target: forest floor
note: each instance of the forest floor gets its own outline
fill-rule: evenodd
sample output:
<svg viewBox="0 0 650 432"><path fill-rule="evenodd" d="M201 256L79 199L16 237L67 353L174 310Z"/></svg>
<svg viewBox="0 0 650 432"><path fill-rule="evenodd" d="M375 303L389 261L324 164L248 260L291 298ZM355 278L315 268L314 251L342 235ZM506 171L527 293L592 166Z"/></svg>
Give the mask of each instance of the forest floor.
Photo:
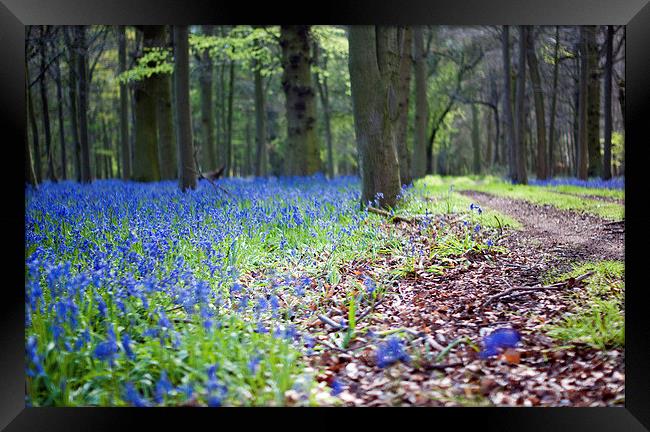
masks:
<svg viewBox="0 0 650 432"><path fill-rule="evenodd" d="M462 220L439 214L425 230L413 223L386 221L382 229L400 231L416 243L415 248L427 251L407 270L390 254L372 262L358 262L346 267L344 278L354 279L369 272L401 274L364 323L356 323L356 332L370 331L370 337L355 339L347 349L329 349L311 359L312 366L327 370L318 379L330 382L335 379L343 390L339 397L348 405L377 406L385 405L478 406L601 406L622 405L624 401L624 349L622 344L607 343L598 348L589 334L599 329L583 329L563 339L549 336L554 326L578 327L581 319L593 327L623 324L615 319L606 321L593 292L607 299L623 294L624 220L612 221L587 213L559 209L549 204L543 205L474 190L465 184L460 193L485 210L491 209L513 218L522 225L519 229L499 227L498 252L469 250L460 257L441 258L432 252L433 238L441 238L443 230L468 231ZM408 347L423 354L389 368L379 368L370 346L373 335L385 335L395 332L408 341ZM502 327L513 328L522 335L521 347L486 360L479 357L475 337ZM623 199L582 195L581 199L595 199L623 204ZM559 280L552 288L535 290L512 290L517 287L540 287ZM334 313L345 317L349 310L339 306ZM329 334L341 331L316 322ZM334 295L331 304L346 304ZM588 272L594 272L583 280L574 279ZM569 324L566 316L580 316Z"/></svg>

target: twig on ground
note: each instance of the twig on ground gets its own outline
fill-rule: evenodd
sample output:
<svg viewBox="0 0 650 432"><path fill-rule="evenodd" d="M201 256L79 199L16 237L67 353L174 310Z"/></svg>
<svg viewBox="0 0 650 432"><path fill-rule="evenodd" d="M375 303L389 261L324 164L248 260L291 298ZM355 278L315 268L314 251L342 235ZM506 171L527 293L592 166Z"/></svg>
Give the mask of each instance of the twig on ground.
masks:
<svg viewBox="0 0 650 432"><path fill-rule="evenodd" d="M383 216L387 218L393 222L405 222L411 224L420 219L423 217L414 216L410 217L410 218L392 214L386 210L380 209L373 207L367 207L368 212L376 214Z"/></svg>

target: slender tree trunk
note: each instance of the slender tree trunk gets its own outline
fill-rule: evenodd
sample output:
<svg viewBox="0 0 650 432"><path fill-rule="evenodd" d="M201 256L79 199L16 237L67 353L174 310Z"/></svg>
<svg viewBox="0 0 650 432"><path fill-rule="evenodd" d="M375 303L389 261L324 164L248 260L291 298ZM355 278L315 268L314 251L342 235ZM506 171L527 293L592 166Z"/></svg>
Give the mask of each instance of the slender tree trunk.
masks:
<svg viewBox="0 0 650 432"><path fill-rule="evenodd" d="M478 108L476 104L471 104L471 115L472 127L471 136L473 151L473 174L480 174L481 170L480 144L479 133Z"/></svg>
<svg viewBox="0 0 650 432"><path fill-rule="evenodd" d="M556 26L554 55L553 78L553 84L551 97L550 122L548 137L548 173L549 177L554 177L555 159L554 155L556 143L556 129L555 125L557 105L557 95L559 71L559 53L560 39L559 26Z"/></svg>
<svg viewBox="0 0 650 432"><path fill-rule="evenodd" d="M189 94L189 53L188 30L188 26L173 26L175 71L174 75L176 102L176 108L178 125L177 130L177 140L179 159L179 170L180 178L179 185L182 191L196 188L197 178L196 168L193 159L193 149L191 117L191 112Z"/></svg>
<svg viewBox="0 0 650 432"><path fill-rule="evenodd" d="M63 98L62 82L60 64L58 57L55 62L56 80L57 103L59 134L59 140L61 151L61 177L63 180L67 179L67 157L65 137L65 127L63 111L64 107L63 106L64 96Z"/></svg>
<svg viewBox="0 0 650 432"><path fill-rule="evenodd" d="M327 149L328 167L327 165L328 175L330 179L334 177L335 173L333 157L333 146L331 130L330 110L329 101L329 92L327 76L322 76L318 73L315 73L315 81L318 89L323 113L323 117ZM315 64L325 70L327 69L327 56L322 56L322 63L319 63L320 57L319 55L320 49L317 42L314 42L313 49L313 60Z"/></svg>
<svg viewBox="0 0 650 432"><path fill-rule="evenodd" d="M49 115L49 108L46 78L46 66L47 52L45 40L47 36L45 29L45 26L41 26L40 41L40 72L41 76L40 81L40 90L42 114L43 125L46 148L47 164L47 178L51 181L56 181L54 170L53 157L53 152L51 140L51 127Z"/></svg>
<svg viewBox="0 0 650 432"><path fill-rule="evenodd" d="M86 26L77 26L78 55L77 56L77 72L79 79L78 83L79 87L79 93L78 97L79 101L78 109L80 141L81 159L81 181L89 184L92 180L90 165L90 150L88 136L88 106L87 99L89 84L86 79L87 75L87 59L86 30Z"/></svg>
<svg viewBox="0 0 650 432"><path fill-rule="evenodd" d="M40 150L39 133L34 110L34 105L31 90L29 86L30 80L29 69L28 71L29 62L26 60L26 85L27 91L28 113L32 134L33 148L33 159L35 170L35 175L36 183L40 183L42 180L42 169L40 155Z"/></svg>
<svg viewBox="0 0 650 432"><path fill-rule="evenodd" d="M612 175L611 170L611 149L612 127L612 80L613 58L613 25L607 26L606 51L606 60L604 80L604 147L603 170L603 179L606 180L610 179Z"/></svg>
<svg viewBox="0 0 650 432"><path fill-rule="evenodd" d="M28 111L28 122L31 127L34 145L35 153L38 149L38 132L32 102L31 93L29 89L29 82L30 82L28 70L28 61L26 58L25 65L25 94ZM31 148L28 142L28 133L26 128L25 131L25 181L32 185L37 185L39 181L34 168L34 159Z"/></svg>
<svg viewBox="0 0 650 432"><path fill-rule="evenodd" d="M527 48L526 52L534 98L534 104L536 120L536 129L537 133L536 140L537 147L536 162L536 175L537 179L548 179L547 161L548 155L546 145L546 137L545 108L543 95L543 91L536 51L534 37L534 27L527 28Z"/></svg>
<svg viewBox="0 0 650 432"><path fill-rule="evenodd" d="M494 144L492 140L493 129L493 125L491 113L484 109L483 116L484 122L486 126L486 145L485 156L484 160L486 161L487 168L490 169L492 168L493 158L493 148L496 147L496 141L498 141L498 133L496 136Z"/></svg>
<svg viewBox="0 0 650 432"><path fill-rule="evenodd" d="M227 165L228 157L227 153L226 136L227 131L226 128L226 83L225 74L226 66L224 61L218 68L218 98L217 102L218 106L218 135L217 142L218 144L217 157L219 165ZM227 176L227 171L224 171Z"/></svg>
<svg viewBox="0 0 650 432"><path fill-rule="evenodd" d="M398 112L399 117L397 122L396 141L398 157L400 168L400 180L402 185L407 185L412 183L412 179L410 163L410 158L407 139L408 125L409 92L410 86L411 70L413 50L412 49L412 29L409 27L400 27L398 31L399 54L400 58L399 70L398 101Z"/></svg>
<svg viewBox="0 0 650 432"><path fill-rule="evenodd" d="M371 201L382 207L393 207L396 203L400 188L399 163L395 144L396 136L396 124L399 117L398 106L399 66L400 62L398 32L397 27L353 25L349 30L349 64L357 146L359 157L362 182L361 206L365 206Z"/></svg>
<svg viewBox="0 0 650 432"><path fill-rule="evenodd" d="M129 113L128 106L128 91L126 83L120 83L119 89L120 97L120 135L122 167L122 179L126 180L130 179L131 173L129 136L128 117ZM118 46L119 68L119 73L126 71L126 37L125 26L118 26Z"/></svg>
<svg viewBox="0 0 650 432"><path fill-rule="evenodd" d="M76 52L76 32L71 28L63 28L63 34L69 55L68 68L68 92L70 116L72 131L74 162L76 180L81 183L81 147L79 133L77 105L78 107L77 82L77 76L76 74L78 61ZM70 40L70 33L75 39Z"/></svg>
<svg viewBox="0 0 650 432"><path fill-rule="evenodd" d="M588 102L589 97L588 90L589 71L588 52L588 40L589 36L587 34L589 31L586 26L580 26L581 42L580 49L580 81L578 118L579 132L577 159L577 178L585 180L588 178L588 128L587 120Z"/></svg>
<svg viewBox="0 0 650 432"><path fill-rule="evenodd" d="M135 150L132 176L135 181L146 182L161 180L159 158L157 104L157 79L153 75L142 79L135 84L134 90L136 123L135 128ZM159 47L159 41L164 31L164 26L141 26L143 34L143 55ZM156 65L151 63L151 67Z"/></svg>
<svg viewBox="0 0 650 432"><path fill-rule="evenodd" d="M426 90L426 58L427 54L424 49L423 38L423 26L416 26L413 28L415 83L415 126L414 128L415 134L412 165L413 178L419 178L424 177L427 172L427 149L426 132L428 128L429 111Z"/></svg>
<svg viewBox="0 0 650 432"><path fill-rule="evenodd" d="M602 157L600 147L600 89L601 83L598 70L599 56L596 38L597 26L587 26L587 49L588 69L589 73L588 80L587 123L587 142L589 157L589 163L588 176L600 176L602 173Z"/></svg>
<svg viewBox="0 0 650 432"><path fill-rule="evenodd" d="M253 67L254 71L255 106L256 134L256 152L255 175L263 177L267 175L268 155L266 139L267 135L266 122L266 112L265 91L263 83L263 79L261 73L261 65L256 61Z"/></svg>
<svg viewBox="0 0 650 432"><path fill-rule="evenodd" d="M312 76L310 68L312 60L310 51L311 43L310 26L281 26L280 43L282 51L282 64L283 68L282 85L285 95L287 122L287 140L286 167L289 175L311 175L321 170L319 143L315 127L316 121L316 113L315 94L312 84Z"/></svg>
<svg viewBox="0 0 650 432"><path fill-rule="evenodd" d="M251 143L252 139L250 113L248 110L246 113L245 139L246 144L245 167L245 174L246 176L254 174L254 171L252 161L252 157L253 147Z"/></svg>
<svg viewBox="0 0 650 432"><path fill-rule="evenodd" d="M177 171L176 148L174 136L172 105L172 83L171 74L157 74L152 77L155 81L156 97L156 112L158 131L158 143L160 170L161 179L173 179L177 178ZM160 37L162 38L157 41L160 47L168 47L167 38L168 32L166 26Z"/></svg>
<svg viewBox="0 0 650 432"><path fill-rule="evenodd" d="M213 63L208 49L205 49L201 55L201 62L199 78L201 106L202 143L202 154L204 162L211 169L216 169L217 163L214 130L213 89ZM212 36L214 33L214 25L202 25L202 33L207 36Z"/></svg>
<svg viewBox="0 0 650 432"><path fill-rule="evenodd" d="M519 26L520 30L518 71L517 80L516 109L517 126L516 133L515 157L516 165L516 182L522 184L527 184L526 163L526 149L525 145L526 127L525 93L526 73L526 42L528 30L526 26Z"/></svg>
<svg viewBox="0 0 650 432"><path fill-rule="evenodd" d="M503 100L504 112L505 134L508 152L509 177L514 181L517 179L516 160L516 141L514 121L512 108L511 81L510 49L509 44L509 26L503 26L503 39L502 46L504 70L504 95Z"/></svg>
<svg viewBox="0 0 650 432"><path fill-rule="evenodd" d="M229 82L228 99L226 133L226 153L227 157L226 164L226 173L231 176L233 175L234 156L232 142L233 112L233 108L235 84L235 64L234 60L230 60L229 69Z"/></svg>

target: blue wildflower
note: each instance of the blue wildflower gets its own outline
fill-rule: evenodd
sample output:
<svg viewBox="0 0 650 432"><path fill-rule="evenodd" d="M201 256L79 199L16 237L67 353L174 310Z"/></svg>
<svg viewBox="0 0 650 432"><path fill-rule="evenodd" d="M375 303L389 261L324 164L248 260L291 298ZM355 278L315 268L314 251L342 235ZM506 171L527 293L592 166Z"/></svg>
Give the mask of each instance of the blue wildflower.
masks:
<svg viewBox="0 0 650 432"><path fill-rule="evenodd" d="M331 394L332 396L336 396L343 392L344 388L344 386L338 379L334 378L331 382L330 386L331 388Z"/></svg>
<svg viewBox="0 0 650 432"><path fill-rule="evenodd" d="M132 383L127 383L125 387L126 388L125 397L125 401L136 407L146 407L151 406L146 399L140 395L140 394L133 385Z"/></svg>
<svg viewBox="0 0 650 432"><path fill-rule="evenodd" d="M509 328L501 328L495 330L483 338L483 349L480 353L480 358L487 358L498 354L501 349L506 348L514 348L520 343L521 338L519 334L516 330Z"/></svg>
<svg viewBox="0 0 650 432"><path fill-rule="evenodd" d="M391 337L384 343L379 346L376 352L376 360L377 364L380 368L384 368L393 364L399 361L406 363L410 363L410 357L406 352L402 341L395 337Z"/></svg>
<svg viewBox="0 0 650 432"><path fill-rule="evenodd" d="M366 276L364 278L364 282L363 282L366 289L367 294L372 295L372 294L376 289L376 284L370 277Z"/></svg>
<svg viewBox="0 0 650 432"><path fill-rule="evenodd" d="M167 376L167 373L164 371L162 371L161 375L156 385L155 397L154 399L156 403L160 404L163 402L164 398L173 388L173 387Z"/></svg>

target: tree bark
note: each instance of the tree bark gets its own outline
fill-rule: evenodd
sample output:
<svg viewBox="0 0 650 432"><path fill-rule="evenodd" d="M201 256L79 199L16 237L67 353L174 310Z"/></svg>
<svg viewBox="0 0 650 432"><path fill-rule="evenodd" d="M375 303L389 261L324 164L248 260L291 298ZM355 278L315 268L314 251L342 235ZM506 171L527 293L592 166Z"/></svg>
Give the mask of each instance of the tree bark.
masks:
<svg viewBox="0 0 650 432"><path fill-rule="evenodd" d="M28 110L28 122L31 126L34 145L34 151L38 150L38 131L35 119L32 103L31 93L29 89L29 84L28 61L26 58L25 65L25 93ZM34 159L31 148L28 142L28 133L26 128L25 131L25 181L32 185L37 185L39 181L34 166Z"/></svg>
<svg viewBox="0 0 650 432"><path fill-rule="evenodd" d="M598 70L599 56L598 47L596 39L597 26L587 26L587 54L589 75L588 80L587 123L588 127L587 132L587 142L589 157L589 161L588 176L600 176L602 173L602 157L600 147L600 88L601 84Z"/></svg>
<svg viewBox="0 0 650 432"><path fill-rule="evenodd" d="M180 177L179 186L182 191L196 188L197 178L196 168L193 159L193 147L191 121L191 112L189 94L189 53L188 30L188 26L173 26L174 44L174 53L175 71L174 75L176 102L176 108L178 125L177 130L177 140L179 159L179 169Z"/></svg>
<svg viewBox="0 0 650 432"><path fill-rule="evenodd" d="M311 175L321 170L319 145L316 130L316 113L315 94L312 84L312 76L310 66L312 61L310 49L311 45L310 26L281 26L280 43L282 51L282 65L283 69L282 84L285 95L287 122L287 141L286 166L288 175Z"/></svg>
<svg viewBox="0 0 650 432"><path fill-rule="evenodd" d="M426 132L428 128L429 111L426 90L426 58L427 54L424 49L423 40L423 26L416 26L413 28L415 83L415 135L413 152L412 167L413 178L420 178L425 176L427 171L427 149Z"/></svg>
<svg viewBox="0 0 650 432"><path fill-rule="evenodd" d="M201 105L202 145L202 154L204 162L210 169L216 169L217 165L216 148L214 132L213 88L213 63L209 52L206 48L201 55L201 62L199 78ZM202 25L202 33L207 36L212 36L214 33L214 25Z"/></svg>
<svg viewBox="0 0 650 432"><path fill-rule="evenodd" d="M479 133L479 124L478 117L479 117L477 105L473 103L471 106L471 118L472 125L471 138L473 150L473 174L480 174L481 170L480 142Z"/></svg>
<svg viewBox="0 0 650 432"><path fill-rule="evenodd" d="M74 163L76 180L81 183L81 148L78 123L78 113L77 108L78 104L77 85L77 63L78 63L76 51L76 33L70 28L63 28L63 34L69 55L68 64L68 87L69 107L72 130L72 136L74 148ZM68 30L75 39L71 40Z"/></svg>
<svg viewBox="0 0 650 432"><path fill-rule="evenodd" d="M514 121L512 108L511 75L510 48L509 43L509 26L505 25L503 29L502 51L504 68L504 90L503 105L506 143L507 143L508 156L509 176L513 181L516 180L516 141Z"/></svg>
<svg viewBox="0 0 650 432"><path fill-rule="evenodd" d="M79 90L78 98L79 100L78 110L80 139L81 167L81 179L82 183L89 183L92 181L90 165L90 152L88 136L88 108L87 97L89 84L86 79L87 75L87 56L86 33L86 26L77 26L77 43L78 48L77 63L77 70Z"/></svg>
<svg viewBox="0 0 650 432"><path fill-rule="evenodd" d="M156 98L156 112L158 131L158 147L161 179L173 179L177 178L177 172L176 149L174 138L173 116L172 109L172 83L171 74L157 74L151 77L155 80ZM167 49L169 47L168 40L168 30L165 25L156 42L158 47Z"/></svg>
<svg viewBox="0 0 650 432"><path fill-rule="evenodd" d="M128 121L128 90L125 83L121 83L119 88L120 98L120 136L122 164L122 180L128 180L131 174ZM126 71L126 39L125 26L118 26L118 41L119 73Z"/></svg>
<svg viewBox="0 0 650 432"><path fill-rule="evenodd" d="M412 183L412 179L410 163L410 158L407 139L409 98L412 58L412 28L408 27L398 29L399 57L400 55L399 74L398 99L398 110L399 116L397 124L396 139L401 185L407 185Z"/></svg>
<svg viewBox="0 0 650 432"><path fill-rule="evenodd" d="M556 129L555 125L557 106L557 95L559 71L559 53L560 39L559 26L556 25L554 54L553 81L550 115L550 123L548 135L548 173L549 177L554 177L555 159L554 155L556 143Z"/></svg>
<svg viewBox="0 0 650 432"><path fill-rule="evenodd" d="M59 140L61 151L60 155L61 157L61 177L63 180L67 179L67 156L65 136L65 125L63 112L64 106L63 107L64 101L62 86L62 81L60 65L60 62L57 56L55 61L56 81L57 103L59 134Z"/></svg>
<svg viewBox="0 0 650 432"><path fill-rule="evenodd" d="M265 92L261 70L261 66L256 60L253 65L254 73L255 110L256 130L256 147L255 176L267 176L268 156L267 144L266 111Z"/></svg>
<svg viewBox="0 0 650 432"><path fill-rule="evenodd" d="M523 184L527 184L526 161L526 148L525 144L526 126L525 91L526 75L526 42L528 30L526 26L520 26L518 73L517 77L516 112L517 123L516 134L515 156L516 166L516 183Z"/></svg>
<svg viewBox="0 0 650 432"><path fill-rule="evenodd" d="M579 132L578 143L577 159L576 163L577 167L577 178L585 180L588 178L588 160L589 156L588 149L588 126L587 122L588 102L589 97L588 90L589 73L588 50L588 30L586 26L580 26L581 43L580 48L580 82L578 116L578 126Z"/></svg>
<svg viewBox="0 0 650 432"><path fill-rule="evenodd" d="M32 133L33 155L33 160L35 171L35 177L36 183L40 183L42 180L42 169L40 157L40 150L39 133L35 115L32 95L29 84L30 80L29 69L28 71L29 63L26 59L25 67L26 73L27 104L28 108L29 124L30 124Z"/></svg>
<svg viewBox="0 0 650 432"><path fill-rule="evenodd" d="M612 127L612 80L613 58L613 36L614 30L612 25L607 26L606 51L606 60L604 80L604 147L603 170L603 179L606 180L610 179L612 175L611 170L611 149Z"/></svg>
<svg viewBox="0 0 650 432"><path fill-rule="evenodd" d="M233 112L234 95L235 85L235 64L234 60L230 60L229 65L229 78L228 101L227 113L226 134L226 157L227 155L225 173L231 177L233 174L234 156L232 142Z"/></svg>
<svg viewBox="0 0 650 432"><path fill-rule="evenodd" d="M56 181L56 177L54 171L53 156L53 152L51 140L51 127L49 115L49 108L47 87L46 78L46 67L47 51L45 38L47 37L45 26L41 26L41 30L39 43L40 53L40 89L42 116L44 135L45 139L47 164L47 178L51 181Z"/></svg>
<svg viewBox="0 0 650 432"><path fill-rule="evenodd" d="M399 117L398 107L399 59L398 28L385 26L366 26L354 25L349 28L349 64L357 146L359 158L362 182L361 206L365 206L374 201L376 206L385 207L393 207L396 203L400 188L400 178L398 158L395 144L396 136L396 123Z"/></svg>
<svg viewBox="0 0 650 432"><path fill-rule="evenodd" d="M334 177L335 171L333 153L333 146L331 130L330 108L329 99L329 92L327 76L322 76L316 71L314 81L316 82L321 102L327 149L327 156L328 160L327 169L328 176L330 179ZM313 49L313 62L322 69L327 70L327 57L325 54L322 58L322 62L320 62L320 48L317 42L314 42Z"/></svg>
<svg viewBox="0 0 650 432"><path fill-rule="evenodd" d="M538 180L548 179L547 160L548 156L546 142L546 135L545 110L542 84L539 71L539 66L535 49L534 32L534 28L531 27L527 29L527 48L526 52L534 98L534 102L536 121L536 130L537 134L536 139L537 146L536 163L536 176Z"/></svg>
<svg viewBox="0 0 650 432"><path fill-rule="evenodd" d="M136 123L135 128L135 151L133 165L133 180L143 182L159 181L161 178L160 174L159 153L157 133L158 129L157 108L157 92L156 77L152 76L142 79L135 84L134 89ZM148 26L141 26L143 34L143 54L158 47L158 43L164 30L164 26Z"/></svg>

